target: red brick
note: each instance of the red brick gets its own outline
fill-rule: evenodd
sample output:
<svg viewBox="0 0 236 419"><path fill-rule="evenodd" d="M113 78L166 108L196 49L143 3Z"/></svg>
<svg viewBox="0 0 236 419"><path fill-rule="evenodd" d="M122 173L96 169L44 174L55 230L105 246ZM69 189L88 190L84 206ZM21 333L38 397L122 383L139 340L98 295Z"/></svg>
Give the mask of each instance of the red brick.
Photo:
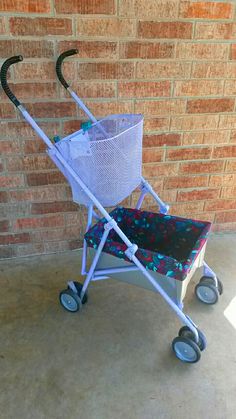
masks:
<svg viewBox="0 0 236 419"><path fill-rule="evenodd" d="M16 248L16 256L19 257L27 255L38 255L44 253L44 244L42 243L32 243L28 244L22 244Z"/></svg>
<svg viewBox="0 0 236 419"><path fill-rule="evenodd" d="M0 206L0 218L8 219L15 218L16 214L17 214L18 217L23 217L27 215L28 216L30 212L30 203L26 202L19 202L15 203L11 203L3 205Z"/></svg>
<svg viewBox="0 0 236 419"><path fill-rule="evenodd" d="M185 160L195 160L200 159L200 160L209 158L211 153L211 148L209 147L199 147L195 148L191 147L192 148L181 148L171 149L167 150L167 160L176 160L180 161Z"/></svg>
<svg viewBox="0 0 236 419"><path fill-rule="evenodd" d="M180 62L174 61L176 62L144 62L140 61L142 62L137 62L137 78L150 79L158 79L162 78L166 79L175 78L180 78L184 79L190 76L191 63Z"/></svg>
<svg viewBox="0 0 236 419"><path fill-rule="evenodd" d="M6 32L6 21L4 17L0 17L0 34L5 34Z"/></svg>
<svg viewBox="0 0 236 419"><path fill-rule="evenodd" d="M0 42L0 53L2 57L8 57L14 55L18 55L20 51L24 58L54 58L54 53L53 42L45 40L23 40L25 41L17 40L5 40L1 39ZM22 64L18 64L19 67Z"/></svg>
<svg viewBox="0 0 236 419"><path fill-rule="evenodd" d="M29 112L29 113L35 117L40 118L63 118L68 117L75 116L76 112L76 107L75 103L69 102L40 102L36 103L30 103L26 105Z"/></svg>
<svg viewBox="0 0 236 419"><path fill-rule="evenodd" d="M166 118L151 118L145 117L144 122L144 130L145 132L162 131L168 131L169 129L170 122L170 118L164 117Z"/></svg>
<svg viewBox="0 0 236 419"><path fill-rule="evenodd" d="M218 78L235 78L236 74L236 63L232 62L195 62L197 63L193 63L192 76L195 78L211 78L209 79Z"/></svg>
<svg viewBox="0 0 236 419"><path fill-rule="evenodd" d="M109 38L116 37L134 37L136 29L136 23L134 19L120 19L116 17L96 18L91 18L89 19L81 17L77 19L77 34L80 36L86 36L90 37L97 36L101 36Z"/></svg>
<svg viewBox="0 0 236 419"><path fill-rule="evenodd" d="M3 203L8 202L8 196L7 192L4 191L0 191L0 203Z"/></svg>
<svg viewBox="0 0 236 419"><path fill-rule="evenodd" d="M209 211L214 211L225 210L236 209L236 199L216 199L218 200L209 201L204 204L204 210Z"/></svg>
<svg viewBox="0 0 236 419"><path fill-rule="evenodd" d="M227 223L213 224L212 229L212 231L217 232L231 232L236 231L236 223L234 223L230 222L232 223Z"/></svg>
<svg viewBox="0 0 236 419"><path fill-rule="evenodd" d="M225 170L227 172L233 172L235 171L236 173L236 160L228 160L230 161L226 161L226 165Z"/></svg>
<svg viewBox="0 0 236 419"><path fill-rule="evenodd" d="M2 103L4 104L0 104L0 118L3 119L11 118L15 118L15 110L13 104L7 103ZM7 101L6 97L5 95L5 98Z"/></svg>
<svg viewBox="0 0 236 419"><path fill-rule="evenodd" d="M198 22L197 24L196 22L195 37L197 39L214 39L212 40L221 39L235 39L236 37L236 25L233 23L206 23Z"/></svg>
<svg viewBox="0 0 236 419"><path fill-rule="evenodd" d="M80 129L81 128L81 124L82 120L76 119L77 120L72 120L64 121L63 126L63 135L68 135Z"/></svg>
<svg viewBox="0 0 236 419"><path fill-rule="evenodd" d="M122 82L118 83L118 93L119 97L128 97L132 98L137 97L161 97L170 96L170 93L171 85L169 81L151 82L145 81L139 82L135 81L137 82Z"/></svg>
<svg viewBox="0 0 236 419"><path fill-rule="evenodd" d="M138 36L142 38L168 38L173 39L171 38L187 39L192 37L192 23L180 22L165 22L143 21L138 22Z"/></svg>
<svg viewBox="0 0 236 419"><path fill-rule="evenodd" d="M219 80L190 80L186 81L176 81L175 84L175 95L178 96L197 96L222 95L223 93L223 81Z"/></svg>
<svg viewBox="0 0 236 419"><path fill-rule="evenodd" d="M54 184L53 186L47 186L30 189L21 190L9 191L10 201L14 202L27 201L36 201L40 202L53 201L59 201L65 199L67 188L68 187L57 186L57 188Z"/></svg>
<svg viewBox="0 0 236 419"><path fill-rule="evenodd" d="M223 171L224 163L223 161L216 161L196 162L184 163L180 164L180 168L179 172L182 173L192 174L199 173L218 173Z"/></svg>
<svg viewBox="0 0 236 419"><path fill-rule="evenodd" d="M33 203L31 208L32 212L32 214L45 214L49 213L77 211L78 210L78 206L72 202L68 201L63 201L59 202L55 202L39 203Z"/></svg>
<svg viewBox="0 0 236 419"><path fill-rule="evenodd" d="M12 234L4 235L0 236L0 244L2 245L13 244L17 244L30 242L30 237L29 233L20 233L18 234Z"/></svg>
<svg viewBox="0 0 236 419"><path fill-rule="evenodd" d="M218 115L200 115L195 114L195 115L176 116L172 116L171 121L171 131L190 131L194 130L199 131L199 129L204 130L213 130L217 128L218 127L219 117Z"/></svg>
<svg viewBox="0 0 236 419"><path fill-rule="evenodd" d="M198 213L203 211L204 203L200 201L192 201L194 202L180 203L174 203L170 208L170 214L182 216L192 215L190 214L194 213Z"/></svg>
<svg viewBox="0 0 236 419"><path fill-rule="evenodd" d="M231 49L230 53L231 57L229 57L233 60L236 60L236 44L232 44L231 47Z"/></svg>
<svg viewBox="0 0 236 419"><path fill-rule="evenodd" d="M135 112L150 116L151 115L161 115L180 114L185 112L185 108L186 104L185 100L175 99L169 99L167 100L151 100L147 101L143 100L143 101L140 100L135 102Z"/></svg>
<svg viewBox="0 0 236 419"><path fill-rule="evenodd" d="M71 240L73 241L69 241L69 249L72 250L78 249L82 247L83 245L83 241L81 240Z"/></svg>
<svg viewBox="0 0 236 419"><path fill-rule="evenodd" d="M19 159L13 158L14 157L8 159L7 166L9 171L13 172L18 171L26 171L41 170L45 170L53 168L55 168L54 164L49 157L45 154L41 155L37 155L30 155L18 158Z"/></svg>
<svg viewBox="0 0 236 419"><path fill-rule="evenodd" d="M186 1L184 0L180 2L180 17L183 18L219 19L227 19L233 17L233 4L226 3L222 2L198 1Z"/></svg>
<svg viewBox="0 0 236 419"><path fill-rule="evenodd" d="M64 241L62 240L55 242L45 242L44 244L44 248L46 253L52 253L50 252L56 253L68 250L73 250L71 249L70 249L68 241Z"/></svg>
<svg viewBox="0 0 236 419"><path fill-rule="evenodd" d="M236 157L236 145L231 145L233 146L218 146L214 148L213 153L213 158L219 158L232 157Z"/></svg>
<svg viewBox="0 0 236 419"><path fill-rule="evenodd" d="M14 140L10 140L12 141L0 141L0 154L4 155L8 154L12 154L19 153L20 151L20 149L18 141Z"/></svg>
<svg viewBox="0 0 236 419"><path fill-rule="evenodd" d="M127 102L123 101L117 102L119 101L113 101L93 102L87 101L86 103L88 107L91 111L97 117L104 117L104 115L115 114L133 113L133 104L131 101ZM78 111L80 116L84 115L83 111Z"/></svg>
<svg viewBox="0 0 236 419"><path fill-rule="evenodd" d="M40 242L57 241L76 238L77 239L81 233L80 228L80 226L72 226L74 227L69 227L57 229L48 229L50 230L45 229L34 232L31 232L32 241L35 242Z"/></svg>
<svg viewBox="0 0 236 419"><path fill-rule="evenodd" d="M128 62L117 62L113 63L80 63L78 70L78 78L86 80L107 79L129 79L134 77L134 63Z"/></svg>
<svg viewBox="0 0 236 419"><path fill-rule="evenodd" d="M32 230L42 228L57 227L64 226L64 216L61 214L56 214L58 215L38 218L21 218L14 221L13 226L14 230L25 230L23 229Z"/></svg>
<svg viewBox="0 0 236 419"><path fill-rule="evenodd" d="M20 175L4 175L0 176L0 187L10 187L23 186L24 184L24 179L22 174L18 174Z"/></svg>
<svg viewBox="0 0 236 419"><path fill-rule="evenodd" d="M177 201L185 201L204 200L216 199L219 197L220 189L209 188L207 189L196 190L188 191L180 191L178 192Z"/></svg>
<svg viewBox="0 0 236 419"><path fill-rule="evenodd" d="M16 249L11 246L12 247L8 246L0 246L0 259L8 258L12 258L12 257L16 256Z"/></svg>
<svg viewBox="0 0 236 419"><path fill-rule="evenodd" d="M40 99L51 99L56 97L57 95L57 87L55 83L17 83L19 84L10 85L10 86L14 92L15 95L22 100L26 99L30 99L35 100L35 98ZM3 92L0 93L0 98L4 98L5 100L5 96Z"/></svg>
<svg viewBox="0 0 236 419"><path fill-rule="evenodd" d="M40 139L36 139L34 140L28 140L24 141L24 145L23 147L24 149L24 153L27 154L41 153L45 153L46 147L45 143Z"/></svg>
<svg viewBox="0 0 236 419"><path fill-rule="evenodd" d="M143 149L143 163L159 162L163 160L163 153L164 153L163 149L147 148L149 149Z"/></svg>
<svg viewBox="0 0 236 419"><path fill-rule="evenodd" d="M235 96L236 94L236 80L226 80L225 83L224 94L227 95L232 96L230 95ZM236 73L235 71L235 75L236 77Z"/></svg>
<svg viewBox="0 0 236 419"><path fill-rule="evenodd" d="M174 43L146 42L130 41L126 42L120 42L120 58L124 59L126 58L131 59L129 58L152 59L157 59L172 58L174 53Z"/></svg>
<svg viewBox="0 0 236 419"><path fill-rule="evenodd" d="M211 175L210 178L209 182L209 186L215 187L226 186L232 186L236 184L236 174L223 174L219 175Z"/></svg>
<svg viewBox="0 0 236 419"><path fill-rule="evenodd" d="M236 222L236 211L229 211L227 212L223 212L217 213L215 217L215 222L217 223L226 222Z"/></svg>
<svg viewBox="0 0 236 419"><path fill-rule="evenodd" d="M116 83L114 82L99 82L93 81L92 83L90 82L75 82L71 84L72 89L76 91L78 95L82 98L115 98L116 96ZM62 97L69 97L69 95L66 91L65 89L61 89L61 93Z"/></svg>
<svg viewBox="0 0 236 419"><path fill-rule="evenodd" d="M153 178L163 176L167 176L176 175L178 171L178 165L175 163L163 163L159 164L147 164L143 166L143 175L147 178Z"/></svg>
<svg viewBox="0 0 236 419"><path fill-rule="evenodd" d="M24 63L24 62L19 65L20 66L15 66L14 69L15 80L26 80L43 81L47 82L50 80L55 80L55 68L54 63L50 62Z"/></svg>
<svg viewBox="0 0 236 419"><path fill-rule="evenodd" d="M72 20L67 18L68 19L62 18L44 18L46 17L38 18L33 18L13 17L9 19L10 27L10 31L13 35L24 36L33 36L66 35L72 35Z"/></svg>
<svg viewBox="0 0 236 419"><path fill-rule="evenodd" d="M143 138L143 146L146 147L157 147L166 145L167 146L177 146L181 144L181 139L180 134L176 134L172 133L174 134L161 134L145 135Z"/></svg>
<svg viewBox="0 0 236 419"><path fill-rule="evenodd" d="M36 138L38 141L38 136L28 123L19 121L15 122L1 121L1 125L0 136L1 138L6 139L12 140L12 138L18 138L18 140L24 140L28 138L30 138L31 142L34 142ZM40 122L40 127L50 136L58 134L60 125L58 124L60 123L53 121L49 121L51 122Z"/></svg>
<svg viewBox="0 0 236 419"><path fill-rule="evenodd" d="M145 19L148 18L157 19L162 18L166 19L171 18L177 18L178 14L178 2L175 0L146 0L145 2L142 0L120 0L119 5L119 11L120 15L125 16L130 16L137 17Z"/></svg>
<svg viewBox="0 0 236 419"><path fill-rule="evenodd" d="M221 98L223 99L206 99L188 100L187 105L187 112L190 113L208 113L231 112L234 110L234 106L235 102L234 99L225 99Z"/></svg>
<svg viewBox="0 0 236 419"><path fill-rule="evenodd" d="M173 177L168 177L164 183L164 187L167 189L180 189L185 188L202 187L207 186L208 182L208 176L175 176Z"/></svg>
<svg viewBox="0 0 236 419"><path fill-rule="evenodd" d="M105 40L100 41L74 40L70 41L62 41L58 43L59 52L63 52L68 49L78 49L79 55L74 57L83 58L89 58L94 59L96 58L109 59L109 60L118 58L118 43L116 42L105 41Z"/></svg>
<svg viewBox="0 0 236 419"><path fill-rule="evenodd" d="M224 130L222 131L218 131L188 132L184 132L183 135L182 145L207 144L214 144L229 143L230 131Z"/></svg>
<svg viewBox="0 0 236 419"><path fill-rule="evenodd" d="M55 8L57 13L74 14L115 14L115 0L85 0L87 1L81 0L55 0Z"/></svg>
<svg viewBox="0 0 236 419"><path fill-rule="evenodd" d="M234 114L230 115L221 115L220 117L219 124L219 128L227 129L236 128L236 115Z"/></svg>
<svg viewBox="0 0 236 419"><path fill-rule="evenodd" d="M65 178L64 177L61 172L57 171L58 172L52 171L51 172L43 173L30 173L26 175L26 180L28 185L31 186L38 186L54 184L62 184L66 182Z"/></svg>
<svg viewBox="0 0 236 419"><path fill-rule="evenodd" d="M1 220L0 223L0 232L7 232L9 229L9 221L7 220Z"/></svg>
<svg viewBox="0 0 236 419"><path fill-rule="evenodd" d="M25 13L49 13L51 10L50 4L50 0L28 0L20 1L4 0L0 0L0 11L4 12Z"/></svg>
<svg viewBox="0 0 236 419"><path fill-rule="evenodd" d="M234 198L235 200L236 194L236 186L231 186L233 187L226 187L222 188L221 197L224 198Z"/></svg>
<svg viewBox="0 0 236 419"><path fill-rule="evenodd" d="M222 60L227 60L229 53L229 45L224 43L218 44L220 43L203 43L205 44L195 43L182 42L177 44L176 53L176 57L180 59L197 60L205 59Z"/></svg>

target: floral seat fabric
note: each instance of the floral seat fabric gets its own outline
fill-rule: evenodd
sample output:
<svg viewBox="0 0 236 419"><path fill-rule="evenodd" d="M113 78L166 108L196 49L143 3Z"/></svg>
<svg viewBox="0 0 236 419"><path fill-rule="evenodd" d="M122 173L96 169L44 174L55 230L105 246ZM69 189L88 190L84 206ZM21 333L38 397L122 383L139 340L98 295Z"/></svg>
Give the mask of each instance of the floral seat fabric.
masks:
<svg viewBox="0 0 236 419"><path fill-rule="evenodd" d="M140 262L148 269L178 280L184 280L201 250L207 240L211 225L211 223L207 222L150 212L133 209L118 207L109 214L115 219L119 226L129 239L133 243L137 244L138 248L136 255ZM125 254L127 247L122 241L115 231L111 229L106 242L103 251L122 259L129 261ZM104 226L107 222L105 217L96 223L85 235L85 239L89 247L97 249L104 231Z"/></svg>

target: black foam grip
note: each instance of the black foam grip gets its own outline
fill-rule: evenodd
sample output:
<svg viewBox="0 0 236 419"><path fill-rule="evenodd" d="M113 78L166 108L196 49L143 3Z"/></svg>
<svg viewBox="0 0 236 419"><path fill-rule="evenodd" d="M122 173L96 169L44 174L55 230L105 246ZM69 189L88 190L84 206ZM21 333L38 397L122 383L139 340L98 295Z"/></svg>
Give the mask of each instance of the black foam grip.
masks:
<svg viewBox="0 0 236 419"><path fill-rule="evenodd" d="M2 86L2 87L6 94L16 107L17 107L21 104L9 87L7 80L7 73L10 66L21 61L23 61L23 57L20 55L16 56L14 56L6 60L3 64L1 68L0 74L0 78Z"/></svg>
<svg viewBox="0 0 236 419"><path fill-rule="evenodd" d="M58 78L61 83L65 88L66 90L69 86L69 85L64 78L63 74L62 73L61 67L63 62L66 57L74 55L78 53L78 50L76 49L73 49L66 51L61 54L58 58L56 64L56 73Z"/></svg>

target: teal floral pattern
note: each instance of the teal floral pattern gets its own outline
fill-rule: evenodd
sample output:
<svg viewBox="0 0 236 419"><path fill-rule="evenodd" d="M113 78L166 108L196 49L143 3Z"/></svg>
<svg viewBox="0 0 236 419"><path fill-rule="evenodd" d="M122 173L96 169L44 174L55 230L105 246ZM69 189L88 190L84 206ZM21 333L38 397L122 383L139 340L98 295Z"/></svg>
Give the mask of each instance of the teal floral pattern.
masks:
<svg viewBox="0 0 236 419"><path fill-rule="evenodd" d="M137 244L138 248L136 255L139 260L147 269L158 272L168 277L172 277L178 280L184 280L186 277L198 255L207 240L211 226L210 222L196 220L132 209L118 207L109 214L115 219L121 229L131 241L133 243ZM127 247L122 241L115 231L111 229L106 242L103 251L125 260L129 261L125 254ZM89 247L97 249L104 231L104 226L107 222L105 217L96 223L85 235L85 239Z"/></svg>

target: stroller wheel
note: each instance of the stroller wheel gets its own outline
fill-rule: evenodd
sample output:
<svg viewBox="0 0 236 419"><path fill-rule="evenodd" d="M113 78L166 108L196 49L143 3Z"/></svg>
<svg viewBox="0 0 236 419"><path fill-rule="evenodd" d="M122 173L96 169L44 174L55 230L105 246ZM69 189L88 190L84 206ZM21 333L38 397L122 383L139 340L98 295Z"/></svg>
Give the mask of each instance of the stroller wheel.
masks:
<svg viewBox="0 0 236 419"><path fill-rule="evenodd" d="M199 337L199 341L197 342L196 343L195 336L191 330L188 326L183 326L179 331L178 336L188 338L194 341L198 346L201 351L205 350L207 345L207 341L205 335L198 329L197 329Z"/></svg>
<svg viewBox="0 0 236 419"><path fill-rule="evenodd" d="M73 283L77 291L79 298L81 293L81 291L83 286L84 285L76 281L73 281ZM83 304L87 303L88 299L88 297L87 293L85 293L83 298L82 300L82 304ZM68 289L70 289L69 286Z"/></svg>
<svg viewBox="0 0 236 419"><path fill-rule="evenodd" d="M189 363L195 363L199 361L201 356L201 352L197 344L189 338L185 337L181 337L179 336L174 339L172 343L172 348L177 358L184 362Z"/></svg>
<svg viewBox="0 0 236 419"><path fill-rule="evenodd" d="M215 285L215 283L212 277L208 276L202 276L199 282L200 283L205 282L205 281L211 284ZM220 295L224 294L223 293L223 284L217 276L218 286L218 288L217 286Z"/></svg>
<svg viewBox="0 0 236 419"><path fill-rule="evenodd" d="M216 286L212 283L211 283L207 280L206 280L197 284L195 288L195 293L198 299L203 303L211 305L216 304L219 298L219 292Z"/></svg>
<svg viewBox="0 0 236 419"><path fill-rule="evenodd" d="M67 311L72 312L76 312L80 309L82 304L80 299L78 295L71 290L70 289L66 289L66 290L61 291L59 296L59 300L61 304Z"/></svg>

